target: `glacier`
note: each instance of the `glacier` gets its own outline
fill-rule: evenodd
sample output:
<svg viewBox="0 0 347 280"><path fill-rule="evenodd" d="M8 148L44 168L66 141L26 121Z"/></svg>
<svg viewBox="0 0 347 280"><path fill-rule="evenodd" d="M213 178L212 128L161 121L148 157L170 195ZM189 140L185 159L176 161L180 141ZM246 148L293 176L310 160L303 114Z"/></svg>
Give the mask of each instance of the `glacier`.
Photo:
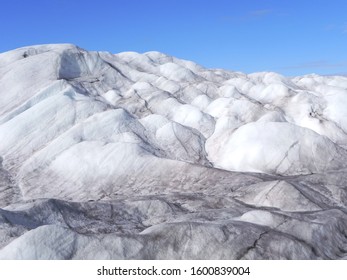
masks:
<svg viewBox="0 0 347 280"><path fill-rule="evenodd" d="M310 75L287 78L271 71L248 74L220 69L208 69L195 63L153 51L144 53L126 52L116 54L85 50L72 44L52 44L25 47L0 54L0 259L347 259L347 77Z"/></svg>

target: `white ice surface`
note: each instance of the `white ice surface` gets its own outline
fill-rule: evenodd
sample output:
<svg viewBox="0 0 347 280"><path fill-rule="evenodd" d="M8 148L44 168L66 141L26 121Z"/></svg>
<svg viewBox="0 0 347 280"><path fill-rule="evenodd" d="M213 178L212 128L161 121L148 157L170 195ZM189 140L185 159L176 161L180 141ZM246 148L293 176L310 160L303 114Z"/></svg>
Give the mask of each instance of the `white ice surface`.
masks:
<svg viewBox="0 0 347 280"><path fill-rule="evenodd" d="M346 185L345 170L347 166L347 78L340 76L323 77L316 75L288 78L272 72L246 74L218 69L207 69L193 62L182 60L157 52L112 54L105 52L88 52L72 44L28 46L0 54L0 208L0 258L202 258L207 256L218 258L346 258Z"/></svg>

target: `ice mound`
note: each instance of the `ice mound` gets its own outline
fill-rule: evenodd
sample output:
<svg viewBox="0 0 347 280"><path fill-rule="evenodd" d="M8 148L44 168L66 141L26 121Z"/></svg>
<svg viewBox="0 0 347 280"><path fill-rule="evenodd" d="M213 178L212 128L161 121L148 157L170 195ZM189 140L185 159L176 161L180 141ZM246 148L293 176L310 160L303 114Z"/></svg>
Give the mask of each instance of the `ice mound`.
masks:
<svg viewBox="0 0 347 280"><path fill-rule="evenodd" d="M0 258L51 259L92 258L228 258L237 259L301 258L305 259L346 258L346 224L347 110L347 78L340 76L323 77L316 75L289 78L270 72L247 74L219 69L207 69L195 63L157 52L112 54L107 52L90 52L70 44L29 46L0 54L0 249ZM39 239L43 246L37 246Z"/></svg>

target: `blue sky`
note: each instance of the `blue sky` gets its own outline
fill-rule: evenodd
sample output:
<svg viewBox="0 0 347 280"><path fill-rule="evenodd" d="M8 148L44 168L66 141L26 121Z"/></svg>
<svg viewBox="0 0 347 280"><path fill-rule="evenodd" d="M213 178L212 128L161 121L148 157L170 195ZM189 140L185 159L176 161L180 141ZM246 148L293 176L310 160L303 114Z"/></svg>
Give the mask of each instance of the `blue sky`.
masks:
<svg viewBox="0 0 347 280"><path fill-rule="evenodd" d="M311 73L324 74L347 74L347 0L208 0L94 0L1 0L0 21L0 52L28 45L51 43L72 43L88 50L103 50L115 53L125 51L143 52L157 50L181 58L192 60L207 67L222 68L249 73L259 71L273 71L288 75L299 75Z"/></svg>

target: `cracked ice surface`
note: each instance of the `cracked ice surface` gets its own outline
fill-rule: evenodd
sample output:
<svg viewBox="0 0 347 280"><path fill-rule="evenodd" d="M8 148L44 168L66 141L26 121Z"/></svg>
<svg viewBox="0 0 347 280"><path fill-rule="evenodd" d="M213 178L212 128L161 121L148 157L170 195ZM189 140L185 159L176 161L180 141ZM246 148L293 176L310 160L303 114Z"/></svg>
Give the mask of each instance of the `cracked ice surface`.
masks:
<svg viewBox="0 0 347 280"><path fill-rule="evenodd" d="M347 150L347 78L337 76L325 77L314 75L286 78L274 73L255 73L249 75L217 69L207 69L194 63L155 52L141 54L130 52L115 54L87 51L72 45L43 45L23 48L0 54L0 259L293 259L347 259Z"/></svg>

